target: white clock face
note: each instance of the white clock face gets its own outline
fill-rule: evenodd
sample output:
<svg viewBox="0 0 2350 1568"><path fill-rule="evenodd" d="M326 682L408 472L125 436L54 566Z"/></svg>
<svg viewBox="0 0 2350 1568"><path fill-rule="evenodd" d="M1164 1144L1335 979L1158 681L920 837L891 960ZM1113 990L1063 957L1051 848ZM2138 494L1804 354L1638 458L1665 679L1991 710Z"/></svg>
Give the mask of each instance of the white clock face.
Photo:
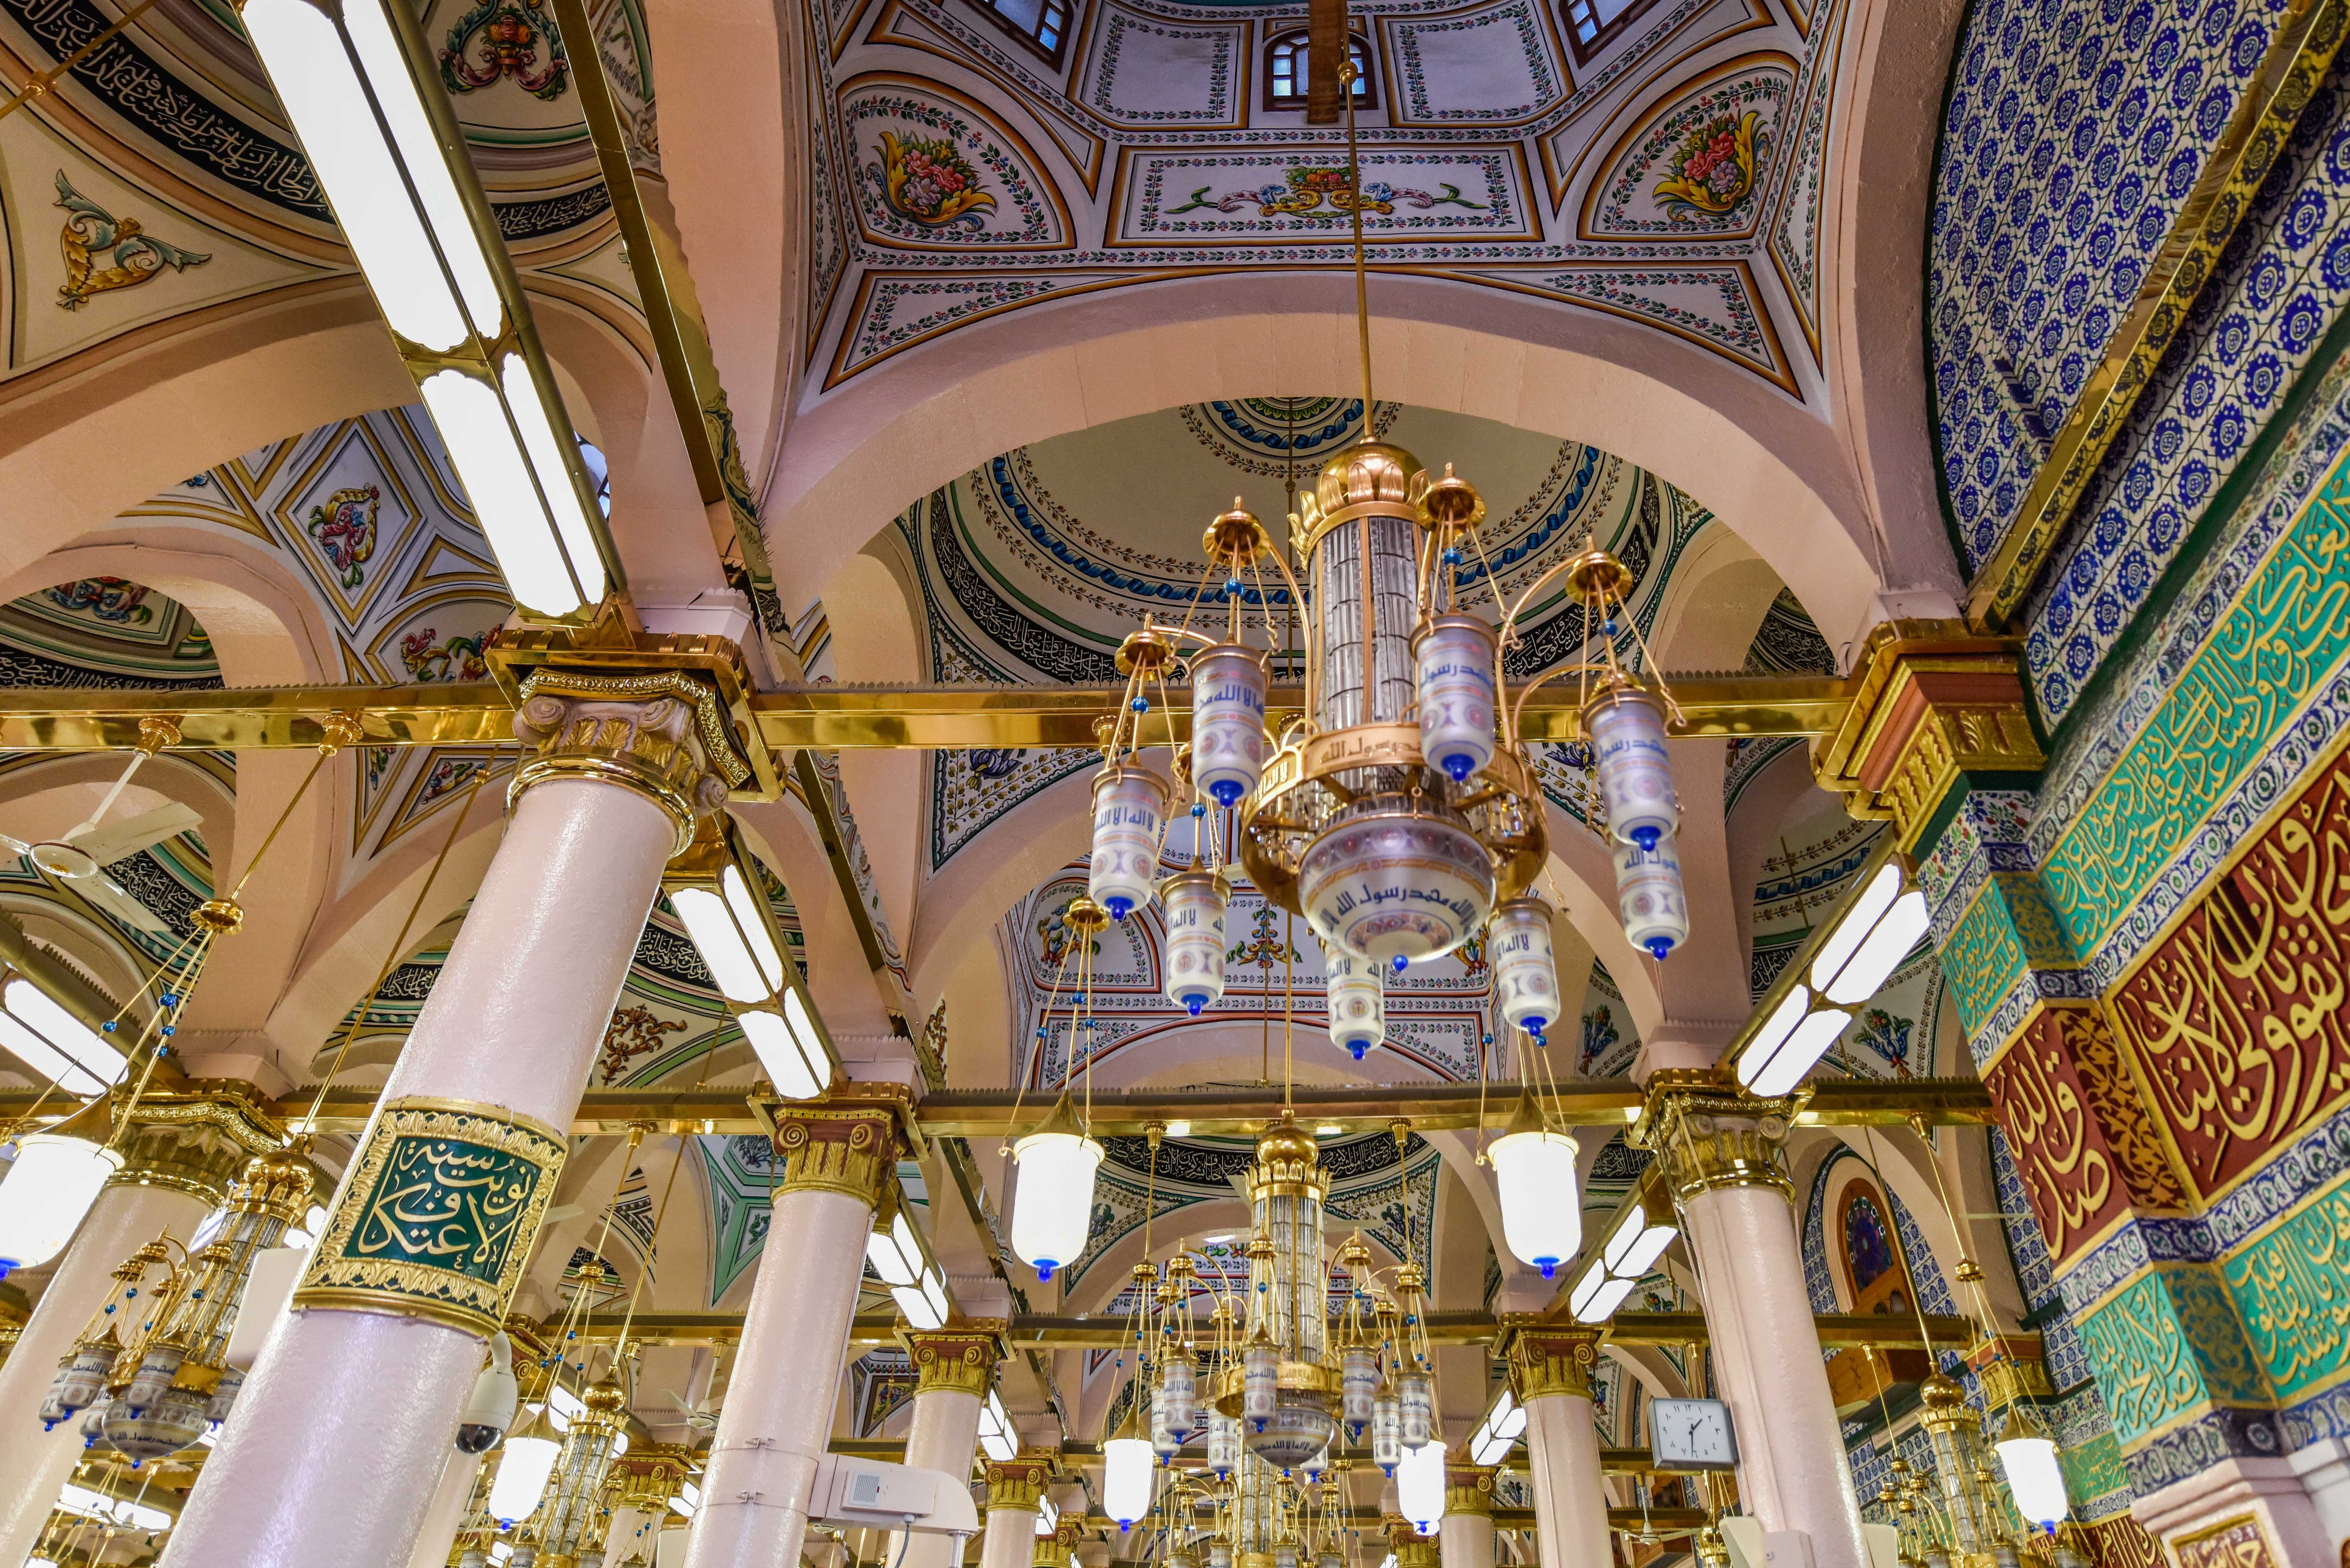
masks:
<svg viewBox="0 0 2350 1568"><path fill-rule="evenodd" d="M1733 1468L1736 1459L1736 1447L1728 1408L1721 1401L1708 1399L1664 1398L1651 1402L1649 1424L1653 1461L1659 1469L1711 1469Z"/></svg>

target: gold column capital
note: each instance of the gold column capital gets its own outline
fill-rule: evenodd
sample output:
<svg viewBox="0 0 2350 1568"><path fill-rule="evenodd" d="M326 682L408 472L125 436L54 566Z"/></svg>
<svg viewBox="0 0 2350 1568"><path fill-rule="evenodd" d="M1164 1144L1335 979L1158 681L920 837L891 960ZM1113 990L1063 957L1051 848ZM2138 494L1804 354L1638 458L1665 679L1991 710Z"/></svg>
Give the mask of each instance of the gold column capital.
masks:
<svg viewBox="0 0 2350 1568"><path fill-rule="evenodd" d="M158 1186L185 1192L215 1208L225 1202L229 1189L253 1157L278 1152L285 1141L276 1106L242 1080L186 1079L168 1087L148 1089L124 1119L120 1147L125 1160L109 1184Z"/></svg>
<svg viewBox="0 0 2350 1568"><path fill-rule="evenodd" d="M1504 1361L1513 1394L1521 1405L1544 1396L1563 1394L1589 1398L1599 1344L1605 1332L1602 1326L1566 1323L1546 1324L1534 1314L1510 1314L1501 1317L1498 1349Z"/></svg>
<svg viewBox="0 0 2350 1568"><path fill-rule="evenodd" d="M1626 1140L1657 1153L1667 1188L1678 1204L1708 1190L1759 1186L1772 1188L1793 1199L1793 1185L1778 1158L1804 1095L1763 1098L1746 1094L1731 1080L1711 1070L1667 1069L1652 1075L1646 1086L1646 1101Z"/></svg>
<svg viewBox="0 0 2350 1568"><path fill-rule="evenodd" d="M1447 1459L1445 1515L1466 1514L1492 1516L1498 1468L1454 1461Z"/></svg>
<svg viewBox="0 0 2350 1568"><path fill-rule="evenodd" d="M917 1372L917 1395L935 1389L951 1389L983 1396L989 1388L1009 1324L1003 1320L982 1319L952 1322L936 1330L900 1329L897 1334Z"/></svg>
<svg viewBox="0 0 2350 1568"><path fill-rule="evenodd" d="M553 780L588 779L630 788L664 810L675 826L674 856L693 842L697 822L722 808L736 778L748 784L751 772L731 747L722 710L710 685L681 669L616 674L542 667L521 681L513 724L515 737L534 753L518 768L507 793L510 805L532 786Z"/></svg>
<svg viewBox="0 0 2350 1568"><path fill-rule="evenodd" d="M911 1094L904 1085L887 1083L852 1083L837 1086L821 1099L802 1102L773 1101L754 1106L773 1125L775 1158L781 1169L780 1190L835 1190L879 1209L894 1178L903 1141L901 1128L911 1113Z"/></svg>
<svg viewBox="0 0 2350 1568"><path fill-rule="evenodd" d="M1007 1509L1035 1511L1057 1469L1057 1457L1048 1450L1023 1450L1009 1460L990 1459L985 1463L986 1510Z"/></svg>
<svg viewBox="0 0 2350 1568"><path fill-rule="evenodd" d="M1410 1521L1392 1517L1385 1521L1389 1548L1396 1560L1397 1568L1439 1568L1440 1542L1437 1536L1420 1536Z"/></svg>
<svg viewBox="0 0 2350 1568"><path fill-rule="evenodd" d="M1914 848L1960 775L1971 773L2037 774L2047 762L2032 728L2019 639L1976 635L1962 621L1897 619L1882 623L1870 634L1856 660L1850 703L1835 731L1814 742L1811 759L1821 787L1844 795L1852 815L1893 819L1901 849Z"/></svg>
<svg viewBox="0 0 2350 1568"><path fill-rule="evenodd" d="M694 1450L684 1445L631 1443L626 1454L611 1460L606 1484L612 1490L614 1506L628 1506L656 1516L665 1513L670 1501L678 1496L693 1466Z"/></svg>

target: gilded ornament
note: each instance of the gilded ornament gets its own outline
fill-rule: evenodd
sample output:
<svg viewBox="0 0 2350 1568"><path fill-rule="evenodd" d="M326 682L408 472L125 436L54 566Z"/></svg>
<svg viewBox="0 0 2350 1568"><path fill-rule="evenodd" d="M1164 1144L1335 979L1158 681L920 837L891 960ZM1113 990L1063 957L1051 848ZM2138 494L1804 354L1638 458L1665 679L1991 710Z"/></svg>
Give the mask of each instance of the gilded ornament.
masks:
<svg viewBox="0 0 2350 1568"><path fill-rule="evenodd" d="M56 172L57 206L69 213L59 240L68 280L57 289L60 308L75 310L94 296L150 283L167 267L178 272L210 262L210 254L190 252L145 234L137 217L119 219L76 191L62 170Z"/></svg>
<svg viewBox="0 0 2350 1568"><path fill-rule="evenodd" d="M1447 1462L1444 1515L1475 1515L1490 1517L1492 1511L1498 1467Z"/></svg>
<svg viewBox="0 0 2350 1568"><path fill-rule="evenodd" d="M509 790L509 804L536 784L556 778L590 778L634 788L671 815L678 835L674 854L692 845L697 821L723 806L730 786L748 783L751 772L735 755L712 691L689 674L672 670L650 675L600 676L542 667L524 680L513 722L515 735L538 753L518 769Z"/></svg>
<svg viewBox="0 0 2350 1568"><path fill-rule="evenodd" d="M502 1326L566 1158L566 1141L556 1130L496 1106L418 1096L383 1105L325 1232L314 1248L293 1298L293 1307L381 1312L430 1318L486 1335Z"/></svg>
<svg viewBox="0 0 2350 1568"><path fill-rule="evenodd" d="M284 1138L273 1108L250 1084L235 1080L198 1079L169 1088L151 1089L140 1099L120 1142L124 1162L110 1182L163 1187L192 1195L212 1207L220 1206L249 1158L278 1150Z"/></svg>
<svg viewBox="0 0 2350 1568"><path fill-rule="evenodd" d="M1543 1324L1531 1315L1509 1314L1501 1319L1501 1351L1514 1396L1522 1405L1545 1396L1566 1395L1588 1400L1604 1329L1597 1325Z"/></svg>
<svg viewBox="0 0 2350 1568"><path fill-rule="evenodd" d="M1055 1466L1052 1454L1024 1452L1008 1460L988 1460L985 1465L986 1508L1036 1511L1054 1477Z"/></svg>
<svg viewBox="0 0 2350 1568"><path fill-rule="evenodd" d="M2257 1514L2247 1512L2177 1538L2168 1542L2178 1568L2278 1568L2279 1561Z"/></svg>
<svg viewBox="0 0 2350 1568"><path fill-rule="evenodd" d="M1767 1186L1792 1199L1794 1189L1779 1158L1792 1123L1803 1102L1803 1094L1767 1099L1746 1095L1729 1081L1708 1071L1673 1069L1658 1072L1648 1080L1641 1115L1627 1134L1627 1143L1656 1151L1675 1201L1681 1204L1705 1191L1739 1187Z"/></svg>
<svg viewBox="0 0 2350 1568"><path fill-rule="evenodd" d="M900 1122L911 1099L902 1085L864 1082L820 1101L780 1103L774 1115L775 1158L781 1169L781 1190L836 1191L878 1208L887 1189L894 1183L901 1141Z"/></svg>
<svg viewBox="0 0 2350 1568"><path fill-rule="evenodd" d="M917 1395L937 1389L950 1389L983 1397L991 1386L1007 1324L999 1320L983 1320L936 1330L901 1332L899 1336L917 1375Z"/></svg>

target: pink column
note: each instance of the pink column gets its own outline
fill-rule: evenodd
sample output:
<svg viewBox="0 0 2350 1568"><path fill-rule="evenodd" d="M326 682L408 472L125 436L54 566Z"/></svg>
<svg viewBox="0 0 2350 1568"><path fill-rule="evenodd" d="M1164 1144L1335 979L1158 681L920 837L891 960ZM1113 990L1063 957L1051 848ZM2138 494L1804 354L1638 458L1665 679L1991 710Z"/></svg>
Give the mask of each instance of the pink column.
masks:
<svg viewBox="0 0 2350 1568"><path fill-rule="evenodd" d="M1039 1453L1024 1453L1008 1461L989 1460L985 1468L987 1492L980 1568L1031 1568L1037 1559L1039 1504L1052 1474L1052 1459Z"/></svg>
<svg viewBox="0 0 2350 1568"><path fill-rule="evenodd" d="M899 1143L897 1108L907 1096L893 1085L858 1085L822 1102L779 1108L775 1155L783 1169L734 1368L709 1455L685 1561L686 1568L793 1568L800 1560L816 1461L828 1444L868 1235L884 1183L894 1179Z"/></svg>
<svg viewBox="0 0 2350 1568"><path fill-rule="evenodd" d="M1534 1494L1537 1542L1542 1568L1589 1568L1612 1563L1599 1440L1589 1386L1601 1331L1580 1324L1537 1326L1532 1316L1504 1318L1503 1350L1513 1395L1527 1415L1523 1437Z"/></svg>
<svg viewBox="0 0 2350 1568"><path fill-rule="evenodd" d="M1741 1502L1768 1533L1795 1532L1809 1537L1814 1568L1868 1568L1868 1550L1804 1279L1791 1187L1777 1159L1791 1110L1784 1103L1741 1099L1707 1075L1666 1072L1651 1079L1644 1127L1665 1165L1698 1273L1715 1376L1735 1428Z"/></svg>
<svg viewBox="0 0 2350 1568"><path fill-rule="evenodd" d="M380 1096L378 1112L288 1313L267 1340L163 1554L169 1568L378 1568L407 1561L433 1498L463 1403L484 1362L485 1338L502 1320L559 1169L561 1147L668 859L691 839L693 814L717 808L725 790L698 747L691 705L671 697L629 703L542 692L516 712L516 733L539 750L517 775L512 817L460 934ZM462 1311L383 1283L361 1286L335 1272L350 1234L369 1218L369 1193L355 1186L371 1154L395 1147L394 1103L412 1097L459 1105L476 1141L516 1127L517 1157L541 1167L535 1201L517 1217L499 1277L486 1283L432 1277L425 1282L466 1292Z"/></svg>
<svg viewBox="0 0 2350 1568"><path fill-rule="evenodd" d="M1440 1568L1494 1568L1496 1558L1495 1532L1492 1511L1496 1472L1494 1468L1459 1462L1448 1462L1446 1504L1439 1532Z"/></svg>

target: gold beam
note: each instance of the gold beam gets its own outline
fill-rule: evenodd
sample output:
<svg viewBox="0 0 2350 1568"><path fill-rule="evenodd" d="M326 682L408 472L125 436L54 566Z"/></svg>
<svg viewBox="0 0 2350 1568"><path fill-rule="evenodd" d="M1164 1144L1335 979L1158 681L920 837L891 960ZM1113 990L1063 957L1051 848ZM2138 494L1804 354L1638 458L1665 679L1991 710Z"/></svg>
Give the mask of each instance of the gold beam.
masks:
<svg viewBox="0 0 2350 1568"><path fill-rule="evenodd" d="M137 742L140 719L162 713L178 719L183 751L316 747L329 714L356 717L367 745L511 744L511 702L493 681L388 686L352 685L217 690L0 689L0 751L61 752L127 750ZM750 696L748 706L760 737L771 750L1039 748L1093 748L1093 722L1123 701L1123 690L1102 687L854 687L790 685ZM1852 703L1852 682L1826 677L1722 676L1675 679L1671 688L1689 721L1674 733L1691 736L1814 736L1834 733ZM1553 685L1536 691L1524 708L1524 735L1529 742L1574 740L1579 732L1572 690ZM1189 735L1188 690L1175 689L1166 713L1180 737ZM1295 709L1296 690L1274 689L1268 713Z"/></svg>
<svg viewBox="0 0 2350 1568"><path fill-rule="evenodd" d="M2081 494L2124 424L2178 327L2183 324L2266 175L2328 71L2344 36L2342 0L2291 0L2256 74L2153 258L2128 310L2054 440L2013 523L1970 586L1966 607L1967 619L1986 629L2002 630L2011 623L2061 537Z"/></svg>
<svg viewBox="0 0 2350 1568"><path fill-rule="evenodd" d="M616 1337L626 1320L632 1342L657 1345L732 1345L739 1343L744 1314L741 1311L639 1312L631 1318L618 1310L586 1314L577 1328L585 1340ZM1011 1317L1005 1341L1014 1349L1115 1348L1128 1344L1132 1330L1122 1314L1017 1314ZM1813 1316L1821 1347L1916 1348L1918 1337L1917 1319L1912 1315L1825 1314ZM1606 1326L1608 1341L1617 1345L1678 1346L1709 1343L1706 1322L1701 1313L1624 1311L1614 1314ZM1499 1330L1494 1315L1484 1311L1429 1313L1426 1323L1430 1343L1441 1345L1492 1345ZM852 1321L848 1342L853 1345L894 1345L904 1321L894 1312L859 1313ZM1932 1344L1960 1348L1974 1343L1974 1324L1965 1316L1928 1314L1926 1322Z"/></svg>
<svg viewBox="0 0 2350 1568"><path fill-rule="evenodd" d="M1486 1085L1428 1084L1349 1087L1300 1086L1293 1092L1296 1118L1308 1127L1336 1126L1344 1132L1383 1131L1399 1116L1421 1131L1500 1128L1515 1113L1518 1084ZM1986 1124L1991 1119L1988 1093L1977 1079L1915 1078L1898 1081L1844 1080L1819 1082L1796 1121L1810 1126L1905 1125L1916 1114L1937 1125ZM641 1125L659 1134L754 1135L766 1130L743 1090L591 1089L585 1092L568 1131L577 1137L620 1136ZM1190 1134L1243 1136L1260 1131L1280 1114L1280 1100L1268 1090L1095 1091L1091 1129L1100 1135L1140 1135L1153 1123L1188 1123ZM924 1137L999 1137L1038 1118L1048 1106L1008 1090L933 1092L913 1106L914 1121ZM1561 1124L1607 1127L1628 1125L1641 1108L1641 1092L1627 1079L1593 1079L1543 1098ZM324 1133L358 1133L374 1110L377 1090L361 1085L328 1091L314 1130ZM0 1092L0 1127L30 1111L36 1096L29 1091ZM46 1125L74 1108L52 1100L34 1118Z"/></svg>

